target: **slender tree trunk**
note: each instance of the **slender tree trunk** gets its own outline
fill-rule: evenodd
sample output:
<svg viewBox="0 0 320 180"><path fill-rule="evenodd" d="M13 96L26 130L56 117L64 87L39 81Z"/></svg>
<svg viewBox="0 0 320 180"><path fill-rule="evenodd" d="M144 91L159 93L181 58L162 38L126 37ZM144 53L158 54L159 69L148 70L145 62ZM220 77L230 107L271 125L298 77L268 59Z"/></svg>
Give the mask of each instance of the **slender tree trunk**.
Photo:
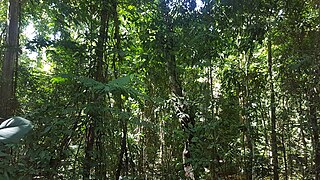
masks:
<svg viewBox="0 0 320 180"><path fill-rule="evenodd" d="M287 152L286 148L287 149L286 145L285 136L287 131L286 128L286 124L288 124L288 118L285 118L284 120L283 118L282 129L282 136L281 134L282 148L284 165L284 172L285 170L284 179L287 180L288 180L288 167L287 156ZM284 95L282 101L283 105L282 105L286 114L287 114L287 111L286 98ZM287 115L285 116L287 117Z"/></svg>
<svg viewBox="0 0 320 180"><path fill-rule="evenodd" d="M192 164L188 161L191 159L191 155L190 148L192 144L192 140L193 136L192 129L195 124L194 115L191 111L191 107L187 104L182 92L182 87L178 77L176 65L176 57L173 51L174 44L172 35L174 34L173 27L173 23L171 18L169 12L168 2L166 0L162 0L160 4L166 26L165 30L168 36L164 38L164 44L165 42L164 49L164 57L167 61L167 69L169 76L170 88L175 100L174 104L175 112L184 131L187 135L187 138L184 143L184 147L182 155L184 169L186 177L190 179L195 180L195 176Z"/></svg>
<svg viewBox="0 0 320 180"><path fill-rule="evenodd" d="M175 106L175 111L178 117L184 132L188 134L188 138L186 139L184 143L183 158L183 162L185 174L185 176L189 178L195 180L192 164L188 162L191 158L190 146L192 145L192 141L191 141L193 137L192 128L194 127L195 123L193 115L190 112L190 108L186 103L183 96L182 91L182 89L179 82L178 81L176 71L175 57L172 54L170 59L169 57L169 62L167 63L169 72L171 88L171 90L175 97L177 101L174 106Z"/></svg>
<svg viewBox="0 0 320 180"><path fill-rule="evenodd" d="M118 166L116 172L116 180L120 179L121 172L124 168L124 171L125 175L128 175L128 171L129 171L128 167L129 163L128 161L129 157L128 158L127 139L127 132L128 126L127 119L121 117L120 121L120 125L122 133L122 136L120 142L121 145L118 160ZM118 61L118 66L120 65L122 61L122 57L120 53L121 48L120 27L120 22L119 20L117 8L118 4L117 0L113 1L114 19L114 25L115 27L114 38L116 41L116 49L118 53L117 54L114 58L113 61L114 75L117 80L118 76L118 71L116 65L116 61ZM123 102L121 98L121 94L117 94L119 95L116 95L117 106L120 112L124 108L122 107Z"/></svg>
<svg viewBox="0 0 320 180"><path fill-rule="evenodd" d="M107 39L108 21L109 15L107 11L107 0L101 0L100 24L99 33L99 37L97 45L97 60L96 73L95 77L97 81L102 82L106 82L107 77L106 79L105 69L108 69L108 67L105 67L105 58L104 54L105 50L105 46ZM101 119L96 123L99 128L97 128L96 136L97 158L97 162L98 164L95 169L96 169L96 175L97 179L103 179L101 180L107 179L106 174L107 176L107 171L105 163L106 159L105 158L105 147L103 143L103 132L100 128L104 126L104 123L102 117L106 117L106 114L102 112L96 112L95 114L95 118L96 120ZM104 104L105 98L98 98L99 94L95 94L97 101L98 105L103 106L104 106Z"/></svg>
<svg viewBox="0 0 320 180"><path fill-rule="evenodd" d="M2 74L0 86L0 117L7 118L13 115L16 107L17 102L15 102L14 88L14 75L15 67L18 56L19 49L18 45L19 37L19 25L20 5L19 0L9 0L9 27L7 32L6 47L3 63L2 70Z"/></svg>
<svg viewBox="0 0 320 180"><path fill-rule="evenodd" d="M284 94L282 97L282 106L285 114L281 124L281 130L282 134L281 135L282 151L283 155L284 171L284 179L287 180L288 180L289 176L288 175L288 167L287 150L286 141L287 143L285 136L286 138L286 132L288 132L286 128L286 125L287 127L289 123L287 102L287 98Z"/></svg>
<svg viewBox="0 0 320 180"><path fill-rule="evenodd" d="M219 106L211 104L210 103L214 102L214 87L213 89L214 80L212 70L213 72L213 68L210 65L208 76L210 86L209 87L210 96L209 101L207 105L207 107L210 107L210 104L211 106L211 120L214 120L215 118L215 113L218 113L218 111L215 112L215 108L219 108L217 107ZM219 162L218 159L218 155L216 146L213 146L212 155L212 156L214 160L215 161L210 164L211 179L218 179L217 168L218 170L218 168L214 162ZM218 144L215 142L216 138L216 132L213 131L212 134L214 140L212 143ZM212 63L210 58L210 64Z"/></svg>
<svg viewBox="0 0 320 180"><path fill-rule="evenodd" d="M239 116L240 120L239 120L243 127L242 132L242 145L243 153L242 162L242 167L244 171L245 176L247 180L252 180L253 176L253 146L252 135L251 120L249 116L248 117L249 103L249 94L250 94L248 86L249 82L248 67L250 63L251 54L249 50L248 53L243 54L243 61L239 61L238 68L241 69L245 69L245 78L242 85L239 85L238 90L239 104L241 111L240 109Z"/></svg>
<svg viewBox="0 0 320 180"><path fill-rule="evenodd" d="M312 88L309 95L310 101L309 111L310 121L312 129L313 142L314 158L314 170L315 178L316 180L320 180L320 151L319 132L319 126L317 120L317 107L316 102L317 104L318 94L316 94L320 92L316 92L315 88Z"/></svg>
<svg viewBox="0 0 320 180"><path fill-rule="evenodd" d="M190 108L186 103L182 92L182 88L178 79L177 73L176 70L176 64L175 55L171 54L170 51L167 51L168 56L169 54L167 65L168 70L169 74L169 78L170 82L171 90L176 99L175 106L174 104L175 109L175 113L176 113L178 117L182 127L185 133L187 133L188 137L185 141L184 143L183 158L183 162L185 174L185 176L189 178L195 180L192 164L188 162L191 158L190 146L191 146L193 137L192 128L194 127L195 123L193 115L190 112Z"/></svg>
<svg viewBox="0 0 320 180"><path fill-rule="evenodd" d="M285 134L284 133L286 132L284 126L282 129L282 133L283 132L281 137L283 149L282 148L283 154L284 168L285 172L284 177L285 180L288 180L288 170L287 159L287 155L285 142L284 138Z"/></svg>
<svg viewBox="0 0 320 180"><path fill-rule="evenodd" d="M91 174L91 170L93 162L93 151L94 147L95 133L95 125L92 119L90 117L90 121L91 123L87 126L89 126L87 129L86 142L84 162L83 171L83 179L86 180L90 179Z"/></svg>
<svg viewBox="0 0 320 180"><path fill-rule="evenodd" d="M102 131L98 130L97 131L96 143L97 153L97 164L98 164L95 169L96 173L96 178L98 179L105 180L107 179L106 175L107 175L106 163L106 159L105 155L106 149L104 145L104 142L102 138L104 133ZM102 123L99 123L99 130L101 127Z"/></svg>
<svg viewBox="0 0 320 180"><path fill-rule="evenodd" d="M245 137L247 146L249 150L248 161L247 159L246 168L246 174L247 180L252 180L253 178L253 158L254 154L253 146L252 133L251 120L249 116L248 117L249 103L248 101L250 93L249 90L249 72L248 67L250 64L251 54L250 49L248 53L244 55L245 65L245 84L244 89L245 87L244 94L244 104L243 106L244 112L243 114L245 122L245 126L247 127L247 131L245 133Z"/></svg>
<svg viewBox="0 0 320 180"><path fill-rule="evenodd" d="M304 122L305 118L303 114L304 114L304 110L302 106L303 106L303 94L300 98L299 96L299 108L298 112L299 116L299 123L300 133L301 135L299 136L302 142L304 155L304 161L301 165L301 173L303 178L306 177L306 174L309 167L308 162L309 157L308 156L308 144L307 140L308 134L305 133L306 129L305 123Z"/></svg>
<svg viewBox="0 0 320 180"><path fill-rule="evenodd" d="M97 81L101 82L105 82L106 78L106 76L104 72L104 58L105 44L107 40L107 32L106 32L108 24L108 19L107 4L107 0L101 0L101 9L102 7L100 14L101 17L100 22L99 37L97 45L97 52L96 56L97 58L96 73L95 77Z"/></svg>
<svg viewBox="0 0 320 180"><path fill-rule="evenodd" d="M277 145L276 126L276 116L275 111L276 113L275 100L275 96L273 80L273 74L272 65L273 67L272 58L272 46L271 41L269 36L268 43L268 69L270 85L270 89L271 93L270 97L271 111L271 142L272 154L273 174L273 178L274 180L278 180L279 179L278 166L278 154Z"/></svg>
<svg viewBox="0 0 320 180"><path fill-rule="evenodd" d="M106 169L104 166L104 159L100 158L105 157L102 155L104 146L100 143L103 143L102 138L103 140L101 131L96 128L98 126L102 127L103 123L102 119L102 112L96 110L91 111L93 112L89 112L89 124L87 130L85 154L83 173L83 179L89 179L91 176L91 170L93 167L94 158L93 154L94 148L95 143L100 154L97 155L100 159L96 159L101 163L95 168L96 172L96 176L100 179L106 179ZM96 50L95 72L94 75L95 80L101 82L105 82L106 80L104 63L104 59L105 43L107 39L106 33L108 16L107 11L107 0L101 0L100 22L99 35ZM103 106L105 98L100 96L95 92L91 101L92 105L99 107Z"/></svg>
<svg viewBox="0 0 320 180"><path fill-rule="evenodd" d="M116 172L116 180L120 179L121 171L124 167L126 171L125 170L126 175L128 171L127 166L128 168L128 163L127 158L128 160L127 153L127 123L123 118L121 121L122 134L121 141L121 146L119 155L118 160L118 166ZM125 157L125 163L124 160L124 155Z"/></svg>

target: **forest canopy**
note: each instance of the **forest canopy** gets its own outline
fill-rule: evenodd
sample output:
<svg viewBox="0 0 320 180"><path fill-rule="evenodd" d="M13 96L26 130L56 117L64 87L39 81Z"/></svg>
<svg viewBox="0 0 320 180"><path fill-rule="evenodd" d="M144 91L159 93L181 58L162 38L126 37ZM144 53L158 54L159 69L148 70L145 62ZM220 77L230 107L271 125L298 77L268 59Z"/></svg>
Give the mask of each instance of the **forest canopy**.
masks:
<svg viewBox="0 0 320 180"><path fill-rule="evenodd" d="M320 0L293 0L287 1L265 0L65 0L0 0L0 117L4 120L18 115L32 122L33 130L19 142L0 144L0 179L204 179L274 179L320 179L320 144L319 140L320 76Z"/></svg>

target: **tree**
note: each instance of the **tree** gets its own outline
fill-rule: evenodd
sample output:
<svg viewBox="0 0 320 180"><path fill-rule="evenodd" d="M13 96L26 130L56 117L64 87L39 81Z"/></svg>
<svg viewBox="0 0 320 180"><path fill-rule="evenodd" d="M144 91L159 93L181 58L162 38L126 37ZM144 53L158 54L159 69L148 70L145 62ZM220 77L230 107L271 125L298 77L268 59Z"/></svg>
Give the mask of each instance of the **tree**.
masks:
<svg viewBox="0 0 320 180"><path fill-rule="evenodd" d="M273 74L272 51L272 46L271 39L268 39L268 70L270 81L270 113L271 129L272 133L271 135L272 151L272 155L273 161L272 159L273 169L273 178L276 180L280 179L279 178L278 167L278 154L276 128L276 111L275 98L274 85L273 78Z"/></svg>
<svg viewBox="0 0 320 180"><path fill-rule="evenodd" d="M7 118L13 115L15 110L17 107L17 101L15 98L15 70L17 63L19 51L19 26L20 4L20 0L9 0L9 15L8 20L9 24L8 25L6 43L5 45L6 47L2 66L0 94L0 117Z"/></svg>
<svg viewBox="0 0 320 180"><path fill-rule="evenodd" d="M11 152L0 160L0 178L23 179L41 178L46 179L244 179L317 179L319 175L319 129L318 125L319 107L319 17L317 1L268 1L264 0L248 1L225 0L221 1L169 0L154 1L116 0L109 1L103 0L49 0L45 1L29 1L22 7L20 20L22 29L26 27L36 29L32 39L22 31L20 38L21 53L18 66L13 66L20 76L13 75L12 98L17 99L21 105L15 110L20 115L32 120L35 129L20 144L10 145ZM4 5L0 4L1 45L6 31ZM6 48L11 46L0 46L1 51Z"/></svg>

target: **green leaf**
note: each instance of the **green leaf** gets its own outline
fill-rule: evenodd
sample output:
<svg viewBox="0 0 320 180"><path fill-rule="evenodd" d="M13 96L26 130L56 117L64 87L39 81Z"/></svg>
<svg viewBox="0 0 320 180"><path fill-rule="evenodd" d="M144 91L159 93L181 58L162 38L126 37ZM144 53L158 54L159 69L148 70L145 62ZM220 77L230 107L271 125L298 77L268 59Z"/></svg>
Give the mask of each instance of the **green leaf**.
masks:
<svg viewBox="0 0 320 180"><path fill-rule="evenodd" d="M68 78L64 78L60 76L56 76L58 77L54 77L51 79L51 83L55 84L58 83L62 83L66 81L67 79Z"/></svg>
<svg viewBox="0 0 320 180"><path fill-rule="evenodd" d="M2 174L0 174L0 179L5 180L10 180L8 173L6 171Z"/></svg>
<svg viewBox="0 0 320 180"><path fill-rule="evenodd" d="M6 120L2 123L0 125L0 142L5 143L13 143L17 142L26 134L32 129L32 125L30 121L20 117L13 117L11 118Z"/></svg>
<svg viewBox="0 0 320 180"><path fill-rule="evenodd" d="M8 154L0 151L0 157L7 157L11 155Z"/></svg>

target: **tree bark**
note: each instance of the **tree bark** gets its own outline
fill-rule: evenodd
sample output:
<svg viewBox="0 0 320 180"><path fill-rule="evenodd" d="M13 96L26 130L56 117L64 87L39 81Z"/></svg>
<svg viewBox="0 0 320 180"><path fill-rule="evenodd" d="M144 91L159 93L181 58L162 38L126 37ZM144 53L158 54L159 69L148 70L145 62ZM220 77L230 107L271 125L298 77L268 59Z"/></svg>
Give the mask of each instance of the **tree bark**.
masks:
<svg viewBox="0 0 320 180"><path fill-rule="evenodd" d="M284 179L287 180L288 180L288 170L287 155L285 141L284 136L285 136L284 132L286 132L285 127L284 129L284 125L282 128L282 132L283 132L281 137L282 145L283 158L284 166L284 172L285 170Z"/></svg>
<svg viewBox="0 0 320 180"><path fill-rule="evenodd" d="M20 5L19 0L9 0L9 25L7 33L6 48L3 61L0 93L0 117L5 118L5 119L11 116L13 116L16 105L14 93L14 75L15 67L18 56L19 49L18 45L19 37L19 25Z"/></svg>
<svg viewBox="0 0 320 180"><path fill-rule="evenodd" d="M183 165L186 177L190 179L195 180L195 176L194 172L193 167L190 161L191 159L191 155L190 148L192 144L192 140L193 136L192 129L195 124L194 115L191 111L191 107L187 104L184 96L182 90L182 86L179 80L177 71L176 62L176 56L174 53L174 43L172 35L174 34L173 23L169 13L169 9L168 4L166 0L162 0L160 3L162 14L164 18L165 28L165 33L166 35L163 40L164 42L164 58L166 59L167 69L169 76L170 89L174 98L174 105L175 113L178 118L180 123L183 130L186 134L187 138L184 143L184 148L182 153Z"/></svg>
<svg viewBox="0 0 320 180"><path fill-rule="evenodd" d="M310 121L312 129L313 142L314 158L314 170L315 178L316 180L320 180L320 151L319 132L319 128L317 120L317 107L316 105L318 97L315 87L310 90L310 94L309 97L310 99L309 104L310 102L309 111Z"/></svg>
<svg viewBox="0 0 320 180"><path fill-rule="evenodd" d="M116 180L120 179L121 172L124 166L126 169L126 174L128 170L127 168L128 164L127 158L128 160L127 153L127 122L123 119L119 120L121 121L122 135L120 145L121 143L121 147L118 159L118 166L116 172ZM124 164L124 160L123 162L124 155L126 156L125 158L126 160ZM125 166L123 165L125 164Z"/></svg>
<svg viewBox="0 0 320 180"><path fill-rule="evenodd" d="M89 126L87 129L86 141L85 154L84 160L83 173L83 179L86 180L90 179L91 174L91 170L93 162L93 151L94 147L95 133L95 124L92 122L87 126ZM93 120L89 120L91 121Z"/></svg>
<svg viewBox="0 0 320 180"><path fill-rule="evenodd" d="M95 143L99 153L104 153L103 150L102 137L101 137L103 133L95 127L103 125L102 117L102 113L98 110L94 110L91 112L89 112L89 121L87 130L86 145L85 149L84 170L83 168L84 175L83 179L89 179L91 176L91 170L93 167L94 156L93 155L94 147ZM107 0L101 0L100 22L99 35L96 50L95 73L93 74L96 81L102 82L106 82L106 75L104 74L105 70L104 63L104 59L105 43L107 39L106 31L108 23L107 22L108 18L107 7ZM106 179L106 168L104 168L104 159L100 159L105 156L99 154L95 157L101 158L95 160L99 161L99 165L95 168L96 172L96 177L99 179ZM98 93L94 93L93 97L91 100L92 105L99 107L103 106L105 98L100 96Z"/></svg>
<svg viewBox="0 0 320 180"><path fill-rule="evenodd" d="M184 145L183 156L182 154L185 174L185 176L189 178L194 180L195 179L192 165L189 161L191 158L190 145L191 147L193 135L192 130L195 124L194 118L190 111L190 108L185 101L180 83L179 83L176 71L176 64L175 57L174 55L170 55L169 61L167 63L169 74L171 89L172 92L175 97L176 102L174 104L175 112L179 119L181 125L185 133L187 133L188 138L185 140Z"/></svg>
<svg viewBox="0 0 320 180"><path fill-rule="evenodd" d="M271 41L269 36L268 43L268 71L269 75L270 87L271 95L270 93L271 115L271 139L272 158L273 170L273 179L275 180L279 180L278 165L278 154L277 145L276 126L276 116L275 111L276 113L275 100L275 96L273 80L273 72L272 68L273 64L272 59L272 46Z"/></svg>
<svg viewBox="0 0 320 180"><path fill-rule="evenodd" d="M116 171L116 180L120 179L121 173L123 169L126 176L128 173L128 164L129 166L128 157L127 136L128 126L127 119L120 117L120 126L122 133L121 139L120 142L120 152L118 158L118 163ZM122 56L120 54L121 45L120 30L120 23L118 15L118 4L117 0L113 1L113 12L115 32L114 33L114 38L116 41L116 47L117 53L115 53L115 55L113 59L113 64L114 76L116 80L119 76L119 72L117 68L117 63L120 64L122 60ZM121 98L121 94L120 93L115 95L116 103L116 105L120 112L124 111L123 110L123 102Z"/></svg>
<svg viewBox="0 0 320 180"><path fill-rule="evenodd" d="M252 56L251 50L247 50L249 51L243 55L244 57L244 62L239 64L240 68L244 68L245 70L245 76L244 83L243 87L239 88L239 101L241 109L240 114L240 123L244 125L243 138L244 161L244 167L246 178L248 180L252 180L253 178L253 159L254 155L253 146L252 133L251 120L249 116L248 117L249 103L250 105L249 100L250 95L249 88L249 82L250 80L248 66L250 65L250 61Z"/></svg>
<svg viewBox="0 0 320 180"><path fill-rule="evenodd" d="M167 67L169 74L169 79L171 91L176 100L174 104L175 112L185 133L187 133L188 138L185 140L184 145L183 154L182 152L184 170L185 172L185 176L189 178L194 180L195 179L192 165L189 161L191 158L190 146L191 146L193 137L192 128L194 127L195 123L193 115L190 112L190 108L185 101L182 91L182 88L180 83L178 79L178 76L176 70L176 62L175 55L170 53L173 51L168 49L167 50L166 54L168 55ZM173 44L169 45L172 46Z"/></svg>
<svg viewBox="0 0 320 180"><path fill-rule="evenodd" d="M286 125L289 124L287 116L288 111L286 103L287 99L286 96L283 96L282 101L282 106L284 109L284 113L286 113L285 118L283 120L281 130L282 134L281 135L282 151L283 155L284 171L284 179L287 180L288 180L289 176L288 175L288 166L287 153L286 138L285 140L287 130L286 129Z"/></svg>

